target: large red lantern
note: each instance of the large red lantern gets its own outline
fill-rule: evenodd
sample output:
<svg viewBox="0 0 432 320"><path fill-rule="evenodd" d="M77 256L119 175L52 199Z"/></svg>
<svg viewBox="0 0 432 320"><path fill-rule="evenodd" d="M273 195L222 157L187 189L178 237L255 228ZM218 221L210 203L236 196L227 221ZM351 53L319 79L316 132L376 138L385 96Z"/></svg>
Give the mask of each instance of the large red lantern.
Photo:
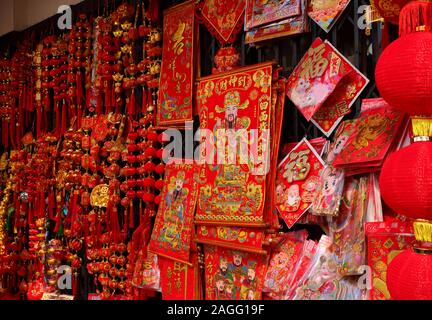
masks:
<svg viewBox="0 0 432 320"><path fill-rule="evenodd" d="M424 250L415 249L413 250L407 250L396 256L388 266L387 275L387 286L393 300L432 300L432 253Z"/></svg>
<svg viewBox="0 0 432 320"><path fill-rule="evenodd" d="M432 2L417 1L409 4L402 10L400 19L401 23L400 33L401 37L389 45L383 53L378 62L376 69L376 82L379 90L382 96L391 106L413 115L432 115L432 32L429 31L432 24Z"/></svg>
<svg viewBox="0 0 432 320"><path fill-rule="evenodd" d="M381 193L384 200L389 207L399 214L415 219L421 219L432 220L432 142L417 142L389 156L386 161L383 167L380 178Z"/></svg>

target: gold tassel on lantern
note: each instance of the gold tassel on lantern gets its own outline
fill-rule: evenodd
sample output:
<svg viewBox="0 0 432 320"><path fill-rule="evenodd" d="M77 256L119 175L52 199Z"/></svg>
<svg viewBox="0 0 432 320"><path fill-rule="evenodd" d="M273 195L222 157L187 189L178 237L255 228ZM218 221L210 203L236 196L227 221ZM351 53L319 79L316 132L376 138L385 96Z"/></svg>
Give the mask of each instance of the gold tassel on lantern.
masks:
<svg viewBox="0 0 432 320"><path fill-rule="evenodd" d="M432 133L432 118L428 117L424 117L414 116L416 117L412 117L412 125L414 138L414 142L429 141L431 141Z"/></svg>
<svg viewBox="0 0 432 320"><path fill-rule="evenodd" d="M432 243L432 223L428 221L424 220L418 220L414 222L414 230L415 236L417 241L421 242L425 242Z"/></svg>

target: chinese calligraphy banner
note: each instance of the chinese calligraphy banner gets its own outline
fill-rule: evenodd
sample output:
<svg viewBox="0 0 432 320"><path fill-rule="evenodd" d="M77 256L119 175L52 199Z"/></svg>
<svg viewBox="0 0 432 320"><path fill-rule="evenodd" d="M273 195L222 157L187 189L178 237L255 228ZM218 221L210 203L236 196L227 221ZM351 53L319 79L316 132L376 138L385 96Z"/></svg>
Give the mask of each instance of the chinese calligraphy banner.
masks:
<svg viewBox="0 0 432 320"><path fill-rule="evenodd" d="M154 228L149 247L150 251L164 257L189 264L190 252L190 246L192 239L193 218L195 212L198 189L195 181L196 169L197 167L191 164L171 164L167 166L165 176L165 185L161 195L162 199L159 209Z"/></svg>
<svg viewBox="0 0 432 320"><path fill-rule="evenodd" d="M292 228L295 224L312 205L315 198L321 172L325 166L324 162L315 150L305 138L294 148L282 162L279 167L277 176L276 199L276 207L289 228Z"/></svg>
<svg viewBox="0 0 432 320"><path fill-rule="evenodd" d="M210 224L260 227L264 225L263 209L266 197L266 178L270 165L270 134L272 95L272 84L273 68L270 62L200 79L198 86L198 102L202 132L207 131L207 137L203 137L201 155L205 162L200 171L199 178L199 196L196 220L196 224Z"/></svg>
<svg viewBox="0 0 432 320"><path fill-rule="evenodd" d="M193 1L189 1L166 11L164 19L164 40L162 66L160 82L159 99L159 104L157 112L157 125L161 127L169 125L184 125L184 122L193 120L193 99L194 65L195 21L195 6Z"/></svg>
<svg viewBox="0 0 432 320"><path fill-rule="evenodd" d="M264 255L258 255L222 248L215 246L206 246L204 247L205 255L205 271L206 293L206 300L261 300L264 281L267 268L267 257Z"/></svg>
<svg viewBox="0 0 432 320"><path fill-rule="evenodd" d="M198 300L202 299L201 289L200 272L198 260L198 256L194 253L191 258L192 266L168 259L162 258L160 259L161 279L161 287L163 295L163 300L167 301L171 301L175 300L182 301Z"/></svg>

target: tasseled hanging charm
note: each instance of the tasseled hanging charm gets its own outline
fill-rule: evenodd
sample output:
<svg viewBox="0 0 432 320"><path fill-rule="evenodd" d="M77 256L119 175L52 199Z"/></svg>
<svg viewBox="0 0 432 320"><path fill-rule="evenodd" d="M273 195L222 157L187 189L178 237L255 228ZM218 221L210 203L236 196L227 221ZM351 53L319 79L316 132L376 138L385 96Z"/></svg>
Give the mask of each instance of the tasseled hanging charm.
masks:
<svg viewBox="0 0 432 320"><path fill-rule="evenodd" d="M399 32L400 36L402 36L413 32L420 31L432 31L432 3L425 1L412 1L406 5L401 13L399 21Z"/></svg>
<svg viewBox="0 0 432 320"><path fill-rule="evenodd" d="M2 146L5 148L3 149L8 149L9 145L9 124L8 120L3 119L2 124Z"/></svg>
<svg viewBox="0 0 432 320"><path fill-rule="evenodd" d="M135 98L135 89L132 89L131 94L129 98L128 109L128 115L132 118L136 117L135 116L136 96Z"/></svg>

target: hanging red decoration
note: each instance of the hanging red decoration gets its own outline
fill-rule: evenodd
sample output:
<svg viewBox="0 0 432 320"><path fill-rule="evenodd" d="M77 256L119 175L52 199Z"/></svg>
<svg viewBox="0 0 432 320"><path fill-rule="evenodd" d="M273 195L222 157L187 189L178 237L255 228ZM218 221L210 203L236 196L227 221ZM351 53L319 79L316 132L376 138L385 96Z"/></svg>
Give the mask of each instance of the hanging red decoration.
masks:
<svg viewBox="0 0 432 320"><path fill-rule="evenodd" d="M393 300L432 300L432 254L422 253L407 250L395 257L389 265L387 273L387 284Z"/></svg>
<svg viewBox="0 0 432 320"><path fill-rule="evenodd" d="M432 143L428 142L419 142L389 156L383 167L380 179L380 183L382 196L387 204L396 212L400 214L414 219L418 218L432 220L432 168L430 164L432 161Z"/></svg>
<svg viewBox="0 0 432 320"><path fill-rule="evenodd" d="M378 62L376 70L376 80L378 88L382 96L391 106L413 115L432 115L432 56L430 53L432 50L432 32L428 31L429 27L421 27L427 25L427 19L419 18L424 15L420 13L428 10L432 13L432 3L422 2L418 1L411 4L402 10L401 15L401 21L404 21L404 27L401 31L402 36L386 48Z"/></svg>
<svg viewBox="0 0 432 320"><path fill-rule="evenodd" d="M399 20L399 16L400 12L404 5L411 1L412 0L371 0L371 5L378 11L379 15L387 21L394 24L398 24Z"/></svg>

